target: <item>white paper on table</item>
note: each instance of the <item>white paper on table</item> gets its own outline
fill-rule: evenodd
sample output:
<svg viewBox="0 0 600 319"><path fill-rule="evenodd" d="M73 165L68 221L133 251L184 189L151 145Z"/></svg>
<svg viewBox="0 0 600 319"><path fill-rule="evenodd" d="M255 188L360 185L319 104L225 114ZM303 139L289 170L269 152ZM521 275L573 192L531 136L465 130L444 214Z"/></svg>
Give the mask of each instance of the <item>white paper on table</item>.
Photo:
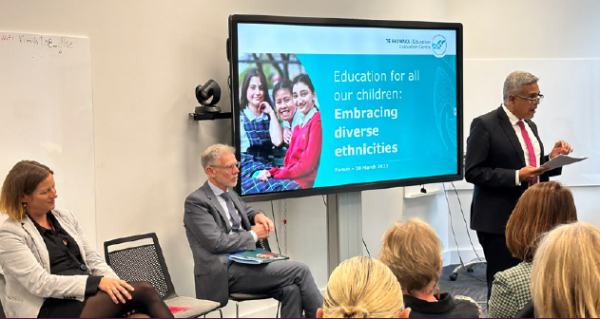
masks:
<svg viewBox="0 0 600 319"><path fill-rule="evenodd" d="M573 157L566 155L558 155L558 156L548 161L542 165L542 166L546 167L550 169L554 169L566 165L582 161L588 158L589 157Z"/></svg>

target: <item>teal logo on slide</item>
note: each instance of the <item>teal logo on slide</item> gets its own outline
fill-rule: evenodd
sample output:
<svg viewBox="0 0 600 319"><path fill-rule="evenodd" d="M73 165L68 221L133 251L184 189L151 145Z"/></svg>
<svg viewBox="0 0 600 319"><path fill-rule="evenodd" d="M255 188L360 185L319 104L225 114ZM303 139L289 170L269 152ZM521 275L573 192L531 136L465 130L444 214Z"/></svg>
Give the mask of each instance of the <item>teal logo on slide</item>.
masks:
<svg viewBox="0 0 600 319"><path fill-rule="evenodd" d="M441 35L437 35L433 38L432 43L432 48L433 52L436 57L441 57L445 56L445 54L447 47L447 42L445 37Z"/></svg>

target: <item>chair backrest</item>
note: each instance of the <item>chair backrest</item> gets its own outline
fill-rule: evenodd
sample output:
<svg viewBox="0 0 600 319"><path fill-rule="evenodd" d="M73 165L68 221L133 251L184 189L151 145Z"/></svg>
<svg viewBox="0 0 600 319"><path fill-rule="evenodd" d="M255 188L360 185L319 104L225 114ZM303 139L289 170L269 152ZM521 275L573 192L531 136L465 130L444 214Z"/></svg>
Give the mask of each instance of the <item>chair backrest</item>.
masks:
<svg viewBox="0 0 600 319"><path fill-rule="evenodd" d="M3 308L4 299L5 293L5 280L4 275L0 270L0 318L6 318L5 315Z"/></svg>
<svg viewBox="0 0 600 319"><path fill-rule="evenodd" d="M257 248L261 248L270 252L272 251L270 247L269 243L267 239L259 239L256 244Z"/></svg>
<svg viewBox="0 0 600 319"><path fill-rule="evenodd" d="M514 318L535 318L535 313L533 301L531 300L518 312L516 317Z"/></svg>
<svg viewBox="0 0 600 319"><path fill-rule="evenodd" d="M104 244L104 249L106 261L121 279L128 281L146 281L151 283L162 299L170 299L177 296L169 274L163 254L155 232L146 234L125 237L107 241ZM152 243L148 244L148 239L152 239ZM122 247L110 247L118 245Z"/></svg>

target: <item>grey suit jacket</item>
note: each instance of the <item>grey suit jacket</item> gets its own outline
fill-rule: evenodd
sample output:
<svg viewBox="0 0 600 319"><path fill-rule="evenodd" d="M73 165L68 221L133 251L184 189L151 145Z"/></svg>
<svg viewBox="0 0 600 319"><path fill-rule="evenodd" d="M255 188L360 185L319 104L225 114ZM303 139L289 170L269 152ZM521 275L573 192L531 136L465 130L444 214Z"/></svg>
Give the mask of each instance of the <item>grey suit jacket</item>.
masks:
<svg viewBox="0 0 600 319"><path fill-rule="evenodd" d="M0 227L0 262L5 278L5 288L3 302L6 317L15 317L36 318L43 303L46 298L75 299L84 301L87 275L60 276L51 274L49 255L45 242L29 217L27 215L21 222L9 218ZM73 214L68 211L55 209L52 212L62 227L76 242L80 249L83 260L90 270L92 275L119 278L88 242L84 236L80 227Z"/></svg>
<svg viewBox="0 0 600 319"><path fill-rule="evenodd" d="M227 304L229 294L227 268L228 262L228 254L244 250L252 250L256 248L256 244L252 235L249 231L254 223L254 217L259 212L250 206L246 205L235 192L230 191L232 200L242 219L242 225L247 232L231 232L231 227L227 219L228 212L224 211L207 182L185 199L184 226L193 256L194 262L195 288L197 298L217 301L223 306Z"/></svg>

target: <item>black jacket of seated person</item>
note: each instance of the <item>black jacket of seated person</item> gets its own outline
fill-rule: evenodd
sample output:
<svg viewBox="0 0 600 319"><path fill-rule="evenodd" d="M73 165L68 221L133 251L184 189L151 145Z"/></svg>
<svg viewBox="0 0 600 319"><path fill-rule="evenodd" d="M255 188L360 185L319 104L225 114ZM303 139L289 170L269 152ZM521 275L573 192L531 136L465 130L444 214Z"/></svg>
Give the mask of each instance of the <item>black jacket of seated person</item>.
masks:
<svg viewBox="0 0 600 319"><path fill-rule="evenodd" d="M431 302L408 295L404 295L405 307L411 308L409 318L479 318L480 314L478 305L471 301L463 299L457 299L448 293L442 293L437 302Z"/></svg>
<svg viewBox="0 0 600 319"><path fill-rule="evenodd" d="M47 229L38 224L33 218L31 220L43 238L49 252L51 273L57 275L89 275L87 281L85 292L86 297L96 294L98 290L98 285L103 277L90 275L81 256L79 247L75 241L61 226L52 213L48 212L47 217L52 229ZM44 318L67 317L78 317L82 310L84 303L76 300L51 298L46 298L37 317Z"/></svg>

